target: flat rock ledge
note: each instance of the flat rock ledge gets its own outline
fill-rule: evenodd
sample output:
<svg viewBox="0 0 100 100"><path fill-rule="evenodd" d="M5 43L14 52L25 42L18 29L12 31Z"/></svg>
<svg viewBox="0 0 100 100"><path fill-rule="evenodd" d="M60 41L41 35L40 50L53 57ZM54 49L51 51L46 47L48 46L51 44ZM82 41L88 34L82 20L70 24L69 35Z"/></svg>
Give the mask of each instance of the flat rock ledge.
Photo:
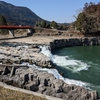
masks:
<svg viewBox="0 0 100 100"><path fill-rule="evenodd" d="M64 47L77 46L87 46L100 45L100 38L98 37L84 37L80 38L82 37L77 38L73 37L74 38L60 39L55 39L51 42L50 43L51 50L52 49Z"/></svg>
<svg viewBox="0 0 100 100"><path fill-rule="evenodd" d="M55 76L47 72L40 71L34 68L29 67L24 65L2 65L1 63L0 68L0 81L9 85L10 85L21 88L36 92L37 93L39 93L50 96L60 98L64 100L99 100L98 97L97 91L91 91L79 86L73 85L69 85L62 81L63 80L57 79L54 77Z"/></svg>
<svg viewBox="0 0 100 100"><path fill-rule="evenodd" d="M37 93L41 93L41 94L50 96L60 98L66 100L99 100L98 94L97 91L91 91L79 86L66 84L66 83L59 79L57 79L51 74L47 72L40 71L36 69L32 68L29 67L24 65L19 65L25 62L30 64L34 64L44 68L54 68L54 65L48 57L44 55L40 52L39 43L37 46L36 44L32 45L33 44L26 46L28 45L23 44L13 43L8 43L7 45L5 44L1 46L0 47L0 63L2 63L0 66L0 81L9 85L10 85L21 88L36 92ZM66 41L65 40L65 44L62 43L64 43L63 40L55 40L54 42L50 43L51 50L52 49L59 47L67 46ZM96 41L97 45L99 44ZM68 46L72 46L73 45L68 45ZM71 43L73 44L73 42L69 42ZM61 45L56 45L59 44ZM71 41L73 41L72 39ZM74 45L76 45L75 43ZM56 41L58 42L55 42Z"/></svg>
<svg viewBox="0 0 100 100"><path fill-rule="evenodd" d="M0 46L0 62L4 64L22 64L24 62L31 64L34 64L41 67L46 68L53 68L54 66L54 65L50 59L51 58L49 58L40 52L40 48L36 45L34 45L28 46L24 44L22 47L22 45L20 46L14 45L16 46L9 46L11 45L7 46L6 45L4 46Z"/></svg>

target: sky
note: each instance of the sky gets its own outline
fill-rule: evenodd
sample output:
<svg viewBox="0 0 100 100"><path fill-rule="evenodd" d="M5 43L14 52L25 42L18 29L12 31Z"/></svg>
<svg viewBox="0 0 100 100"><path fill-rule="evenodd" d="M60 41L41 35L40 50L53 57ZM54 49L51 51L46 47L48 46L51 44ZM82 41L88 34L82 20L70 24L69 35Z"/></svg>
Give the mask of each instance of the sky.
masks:
<svg viewBox="0 0 100 100"><path fill-rule="evenodd" d="M22 6L27 7L37 15L43 19L50 21L56 21L58 23L70 23L74 21L75 21L74 15L77 16L78 14L84 6L84 5L87 1L88 3L91 2L96 3L100 2L100 0L0 0L0 1L4 1L8 3L10 3L17 6Z"/></svg>

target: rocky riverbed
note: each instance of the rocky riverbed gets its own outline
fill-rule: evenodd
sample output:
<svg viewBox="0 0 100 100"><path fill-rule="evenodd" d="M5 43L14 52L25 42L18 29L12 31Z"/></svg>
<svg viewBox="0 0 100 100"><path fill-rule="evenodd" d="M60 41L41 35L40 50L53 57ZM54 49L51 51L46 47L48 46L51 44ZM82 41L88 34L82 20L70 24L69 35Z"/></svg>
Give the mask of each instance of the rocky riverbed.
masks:
<svg viewBox="0 0 100 100"><path fill-rule="evenodd" d="M12 43L14 44L10 43L8 44L6 43L2 43L6 46L0 46L0 62L4 64L15 64L13 63L17 64L21 64L22 62L26 62L31 64L35 64L44 68L44 67L49 68L53 68L53 64L50 59L51 58L49 58L41 53L40 50L39 45L29 45L28 47L28 44L20 44Z"/></svg>
<svg viewBox="0 0 100 100"><path fill-rule="evenodd" d="M26 89L36 92L47 95L56 97L61 98L65 100L97 100L98 98L97 92L95 91L90 91L82 87L77 86L72 84L73 85L69 85L67 84L63 81L59 79L57 79L51 74L44 71L40 71L34 68L29 67L24 65L15 65L11 66L5 65L0 65L0 81L6 83L6 84L15 86Z"/></svg>
<svg viewBox="0 0 100 100"><path fill-rule="evenodd" d="M54 65L50 59L45 55L41 53L40 44L34 44L16 43L8 43L4 42L6 43L1 43L0 48L0 62L2 63L0 66L0 81L6 83L6 84L15 86L26 89L43 94L60 98L67 100L96 100L98 99L98 95L97 91L91 91L86 89L86 88L74 85L75 84L70 85L66 83L62 80L61 79L57 79L54 75L49 73L45 71L41 71L35 68L29 67L31 66L23 65L23 62L26 63L33 65L34 64L43 68L54 68Z"/></svg>

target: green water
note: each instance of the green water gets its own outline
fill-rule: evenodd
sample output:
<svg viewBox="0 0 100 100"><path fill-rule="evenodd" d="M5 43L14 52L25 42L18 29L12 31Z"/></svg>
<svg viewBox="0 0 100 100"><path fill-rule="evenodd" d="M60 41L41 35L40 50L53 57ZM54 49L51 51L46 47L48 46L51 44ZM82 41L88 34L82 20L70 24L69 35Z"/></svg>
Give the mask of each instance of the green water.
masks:
<svg viewBox="0 0 100 100"><path fill-rule="evenodd" d="M70 79L81 80L83 82L85 82L90 84L90 88L98 91L99 93L99 97L100 95L100 46L81 46L77 47L68 47L59 49L55 49L53 52L54 55L63 56L67 56L66 59L68 59L72 64L70 65L71 64L64 66L57 66L57 69L64 72L64 77L66 77ZM83 63L82 65L78 64L80 65L74 65L74 63L73 65L74 60L79 61ZM77 71L74 70L78 70L77 69L79 66L81 70ZM86 68L83 68L84 67Z"/></svg>

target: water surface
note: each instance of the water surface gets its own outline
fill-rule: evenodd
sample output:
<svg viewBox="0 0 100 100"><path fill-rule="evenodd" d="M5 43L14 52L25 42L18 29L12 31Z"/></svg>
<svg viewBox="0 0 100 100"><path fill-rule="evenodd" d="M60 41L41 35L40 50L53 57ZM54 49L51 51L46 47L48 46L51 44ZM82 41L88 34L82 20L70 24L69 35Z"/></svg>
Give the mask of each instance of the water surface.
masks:
<svg viewBox="0 0 100 100"><path fill-rule="evenodd" d="M90 87L91 89L95 89L98 90L98 91L100 95L100 46L81 46L77 47L68 47L59 49L55 49L53 52L53 55L56 55L62 58L63 57L67 60L63 60L63 58L61 62L61 58L56 64L57 64L57 69L64 72L64 77L71 79L80 80L83 82L90 83Z"/></svg>

